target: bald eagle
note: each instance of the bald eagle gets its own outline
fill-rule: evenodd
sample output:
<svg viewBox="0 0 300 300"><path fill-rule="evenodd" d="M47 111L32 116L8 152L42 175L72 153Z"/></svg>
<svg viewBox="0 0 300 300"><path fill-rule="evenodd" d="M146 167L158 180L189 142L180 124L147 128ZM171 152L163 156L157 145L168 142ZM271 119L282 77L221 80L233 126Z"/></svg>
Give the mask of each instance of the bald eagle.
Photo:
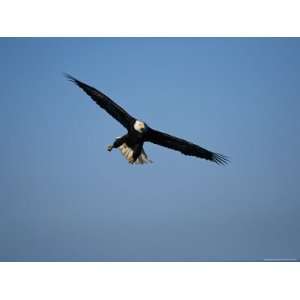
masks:
<svg viewBox="0 0 300 300"><path fill-rule="evenodd" d="M180 152L185 155L192 156L204 159L223 165L229 162L227 157L221 154L212 152L188 141L151 128L144 122L135 118L129 114L121 107L103 93L88 85L78 80L69 74L64 74L68 79L79 87L88 95L103 109L125 127L127 133L121 137L114 139L116 140L112 144L108 146L107 150L110 151L115 148L120 150L122 154L130 164L144 164L153 162L148 157L143 148L144 142L150 142Z"/></svg>

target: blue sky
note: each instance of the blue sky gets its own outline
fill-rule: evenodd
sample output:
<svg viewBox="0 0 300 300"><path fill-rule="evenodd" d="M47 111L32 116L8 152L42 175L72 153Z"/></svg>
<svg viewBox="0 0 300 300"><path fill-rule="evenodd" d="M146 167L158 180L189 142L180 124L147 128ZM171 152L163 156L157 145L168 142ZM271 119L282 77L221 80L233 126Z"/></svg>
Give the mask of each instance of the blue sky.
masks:
<svg viewBox="0 0 300 300"><path fill-rule="evenodd" d="M0 151L0 260L244 260L258 260L266 258L299 258L300 248L299 234L300 226L299 156L300 70L300 39L194 38L123 38L9 39L1 38L0 42L1 88L0 132L2 141ZM117 151L107 152L105 147L124 132L123 127L101 110L79 89L64 78L62 72L67 72L107 94L135 116L147 122L150 126L192 141L204 147L230 156L232 164L222 167L150 144L145 144L145 149L154 164L145 166L130 166Z"/></svg>

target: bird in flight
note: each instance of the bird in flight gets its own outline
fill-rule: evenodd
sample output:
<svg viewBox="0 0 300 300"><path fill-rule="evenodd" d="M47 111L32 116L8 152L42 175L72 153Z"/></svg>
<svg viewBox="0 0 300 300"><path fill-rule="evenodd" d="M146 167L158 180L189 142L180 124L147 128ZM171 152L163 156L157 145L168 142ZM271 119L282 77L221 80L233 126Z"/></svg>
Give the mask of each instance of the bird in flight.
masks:
<svg viewBox="0 0 300 300"><path fill-rule="evenodd" d="M149 142L180 152L185 155L192 156L204 159L223 165L229 162L228 158L221 154L212 152L188 141L151 128L144 122L135 118L128 113L121 107L103 93L88 85L78 80L69 74L64 74L68 79L79 87L88 95L103 109L126 128L127 133L121 137L115 139L112 145L108 145L108 152L118 148L130 164L144 164L153 162L148 157L144 150L143 146L145 142Z"/></svg>

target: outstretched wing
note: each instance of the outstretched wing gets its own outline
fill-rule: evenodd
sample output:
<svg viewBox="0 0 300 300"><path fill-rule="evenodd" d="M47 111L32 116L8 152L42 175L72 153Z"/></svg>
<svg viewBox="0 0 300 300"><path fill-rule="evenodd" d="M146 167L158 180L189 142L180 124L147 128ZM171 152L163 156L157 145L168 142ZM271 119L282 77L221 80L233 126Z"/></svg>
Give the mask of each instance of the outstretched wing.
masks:
<svg viewBox="0 0 300 300"><path fill-rule="evenodd" d="M193 156L212 161L218 164L222 164L223 165L229 162L229 159L225 156L221 154L215 153L207 150L197 145L187 141L156 130L149 128L146 135L146 141L178 151L184 154L189 156Z"/></svg>
<svg viewBox="0 0 300 300"><path fill-rule="evenodd" d="M102 108L114 118L122 124L125 128L129 129L130 126L135 119L129 114L121 107L108 97L106 95L92 87L80 81L68 74L64 74L69 80L73 82L78 86L87 94Z"/></svg>

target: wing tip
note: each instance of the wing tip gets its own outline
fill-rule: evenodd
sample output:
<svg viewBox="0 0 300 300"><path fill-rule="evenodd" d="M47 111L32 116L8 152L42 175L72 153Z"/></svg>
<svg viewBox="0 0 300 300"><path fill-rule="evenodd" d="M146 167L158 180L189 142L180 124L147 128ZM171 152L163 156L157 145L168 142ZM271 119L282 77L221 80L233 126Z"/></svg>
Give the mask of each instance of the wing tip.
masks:
<svg viewBox="0 0 300 300"><path fill-rule="evenodd" d="M71 75L67 73L63 73L63 74L66 78L69 81L75 84L79 87L86 91L87 88L92 88L90 87L84 83L80 81Z"/></svg>
<svg viewBox="0 0 300 300"><path fill-rule="evenodd" d="M68 79L70 81L76 83L79 81L74 77L68 73L64 72L63 73L64 77Z"/></svg>
<svg viewBox="0 0 300 300"><path fill-rule="evenodd" d="M225 165L229 163L230 163L230 161L229 157L226 156L218 153L213 153L212 161L218 164L219 165Z"/></svg>

